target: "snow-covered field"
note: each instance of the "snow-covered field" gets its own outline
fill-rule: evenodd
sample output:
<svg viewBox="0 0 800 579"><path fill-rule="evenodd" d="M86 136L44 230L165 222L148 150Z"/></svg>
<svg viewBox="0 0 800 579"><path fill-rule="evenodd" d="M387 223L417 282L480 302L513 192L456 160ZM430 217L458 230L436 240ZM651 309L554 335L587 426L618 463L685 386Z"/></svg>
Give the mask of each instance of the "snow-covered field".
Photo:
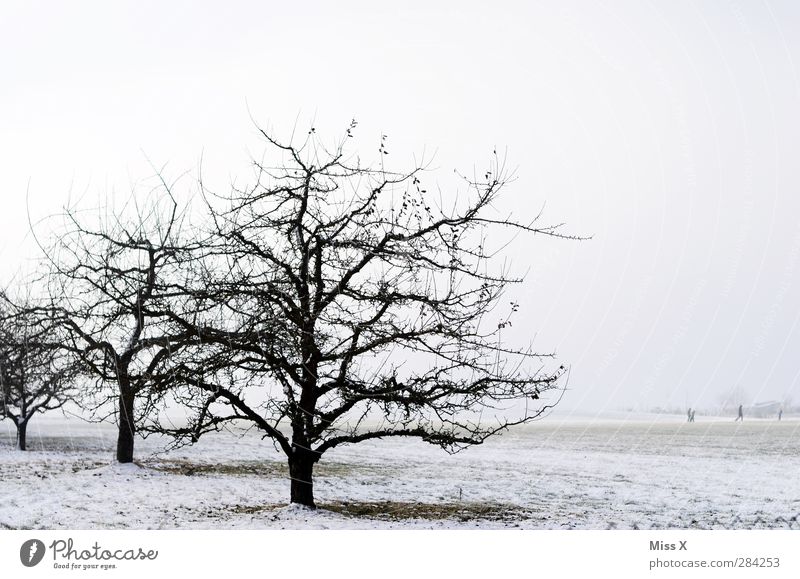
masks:
<svg viewBox="0 0 800 579"><path fill-rule="evenodd" d="M588 528L800 528L800 475L800 421L702 419L688 425L679 417L641 417L634 418L565 420L555 417L513 430L485 444L452 456L421 442L405 440L376 441L328 452L315 470L316 512L286 506L288 491L285 465L269 443L254 435L237 436L226 434L205 437L195 446L163 454L163 440L151 439L137 442L138 465L113 465L114 427L55 417L36 417L29 427L29 452L15 451L11 423L0 423L0 528L203 528Z"/></svg>

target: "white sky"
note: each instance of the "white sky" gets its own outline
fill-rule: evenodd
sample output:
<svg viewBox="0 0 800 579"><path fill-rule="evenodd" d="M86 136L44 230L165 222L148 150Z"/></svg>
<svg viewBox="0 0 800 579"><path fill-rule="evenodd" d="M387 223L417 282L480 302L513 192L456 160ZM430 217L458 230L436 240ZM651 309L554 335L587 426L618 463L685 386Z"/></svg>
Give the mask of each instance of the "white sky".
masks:
<svg viewBox="0 0 800 579"><path fill-rule="evenodd" d="M554 350L573 371L563 409L592 410L632 406L713 404L721 393L739 384L749 394L746 403L791 396L800 401L799 197L800 83L798 79L800 12L792 2L438 2L405 2L382 6L374 2L5 2L0 5L0 189L4 205L0 213L2 273L7 279L32 252L27 236L26 189L34 218L57 211L71 191L101 197L151 173L143 155L175 174L195 169L202 152L204 170L220 183L242 171L248 152L260 150L251 119L287 134L298 117L305 127L313 118L319 132L335 136L357 117L362 142L371 146L384 131L399 167L424 150L435 151L441 186L448 187L453 169L483 168L493 147L507 150L519 178L507 191L505 204L523 218L546 204L546 220L567 222L571 231L595 236L582 244L525 238L510 248L517 270L530 270L526 284L514 293L523 306L511 337L524 341L534 335L540 351Z"/></svg>

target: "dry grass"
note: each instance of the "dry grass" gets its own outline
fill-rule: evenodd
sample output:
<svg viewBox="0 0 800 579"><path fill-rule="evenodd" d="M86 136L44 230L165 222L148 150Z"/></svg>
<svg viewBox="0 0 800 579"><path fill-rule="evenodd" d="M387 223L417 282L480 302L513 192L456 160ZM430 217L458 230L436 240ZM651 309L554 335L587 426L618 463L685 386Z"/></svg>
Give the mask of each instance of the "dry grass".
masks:
<svg viewBox="0 0 800 579"><path fill-rule="evenodd" d="M515 505L486 502L462 502L426 503L395 501L334 501L318 504L319 509L356 519L392 521L411 520L441 520L515 522L533 518L533 512ZM246 461L220 464L214 463L201 463L184 460L160 461L152 461L144 466L166 473L188 476L252 476L284 478L289 475L286 463L275 461ZM340 463L322 463L316 469L315 476L335 476L344 477L370 470L369 466ZM225 508L230 514L251 515L272 512L287 505L277 503L255 505L232 505Z"/></svg>
<svg viewBox="0 0 800 579"><path fill-rule="evenodd" d="M263 461L249 461L219 464L215 463L201 463L184 460L176 460L146 462L142 465L154 470L171 474L176 474L188 476L198 475L253 476L262 476L275 477L288 475L288 468L283 463Z"/></svg>
<svg viewBox="0 0 800 579"><path fill-rule="evenodd" d="M273 504L251 505L237 505L239 504L226 507L227 510L235 514L250 515L273 511L277 509L284 508L287 504Z"/></svg>
<svg viewBox="0 0 800 579"><path fill-rule="evenodd" d="M457 520L462 522L475 521L496 521L515 522L532 518L533 513L513 505L475 502L443 503L423 503L394 501L360 502L336 501L318 504L320 511L330 511L350 518L372 520L395 521L416 519L423 520ZM265 504L261 505L235 505L227 508L233 513L250 515L273 511L286 506L282 504Z"/></svg>
<svg viewBox="0 0 800 579"><path fill-rule="evenodd" d="M286 463L281 461L245 461L225 463L203 463L177 459L175 460L153 460L141 462L142 466L162 472L189 476L196 475L255 476L279 477L284 478L288 477L288 467ZM357 465L345 463L325 462L316 465L314 473L314 477L345 477L357 474L386 473L387 468Z"/></svg>
<svg viewBox="0 0 800 579"><path fill-rule="evenodd" d="M516 521L530 518L532 513L513 505L481 502L426 503L390 501L368 502L348 502L344 501L323 504L319 507L324 509L352 517L385 520L398 520L417 519L434 520L453 519L463 521L481 520L486 521Z"/></svg>

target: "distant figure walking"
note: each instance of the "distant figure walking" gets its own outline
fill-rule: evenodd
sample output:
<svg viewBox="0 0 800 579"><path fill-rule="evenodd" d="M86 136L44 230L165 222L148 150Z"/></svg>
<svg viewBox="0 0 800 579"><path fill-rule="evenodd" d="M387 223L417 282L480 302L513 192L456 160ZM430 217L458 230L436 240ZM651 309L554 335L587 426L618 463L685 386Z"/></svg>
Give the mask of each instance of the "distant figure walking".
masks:
<svg viewBox="0 0 800 579"><path fill-rule="evenodd" d="M687 422L692 422L692 410L690 407L687 411Z"/></svg>
<svg viewBox="0 0 800 579"><path fill-rule="evenodd" d="M743 421L743 406L740 404L738 408L738 415L735 421Z"/></svg>
<svg viewBox="0 0 800 579"><path fill-rule="evenodd" d="M778 414L778 421L781 421L782 417L782 412L783 414L782 408L780 408Z"/></svg>
<svg viewBox="0 0 800 579"><path fill-rule="evenodd" d="M695 421L695 410L693 409L692 408L690 414L689 418L689 422L694 423Z"/></svg>

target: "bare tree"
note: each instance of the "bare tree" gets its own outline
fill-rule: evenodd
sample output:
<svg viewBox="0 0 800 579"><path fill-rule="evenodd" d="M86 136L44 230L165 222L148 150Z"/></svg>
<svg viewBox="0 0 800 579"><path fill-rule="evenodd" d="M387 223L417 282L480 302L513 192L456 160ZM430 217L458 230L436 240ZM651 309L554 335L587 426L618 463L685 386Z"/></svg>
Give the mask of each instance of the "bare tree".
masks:
<svg viewBox="0 0 800 579"><path fill-rule="evenodd" d="M14 423L17 433L17 447L24 451L28 445L26 437L28 423L35 414L61 408L74 394L78 370L73 360L58 347L58 332L47 320L34 316L26 307L13 304L2 294L2 315L0 319L0 419L7 418Z"/></svg>
<svg viewBox="0 0 800 579"><path fill-rule="evenodd" d="M731 413L736 413L738 407L744 403L748 397L747 391L740 385L735 385L725 392L719 395L718 400L720 404L720 409L722 414Z"/></svg>
<svg viewBox="0 0 800 579"><path fill-rule="evenodd" d="M562 237L558 226L537 226L537 215L525 222L498 215L492 206L511 177L495 152L487 170L472 178L459 177L465 191L446 199L423 183L425 167L395 173L386 168L386 136L379 143L380 163L367 167L345 149L356 122L332 148L324 147L312 127L303 143L284 143L261 131L275 162L254 161L254 183L246 188L234 186L229 196L205 195L213 223L203 263L183 291L190 299L184 312L171 311L170 320L203 339L203 345L186 351L174 369L187 386L175 396L193 411L189 426L178 428L162 423L151 428L190 440L241 420L261 430L288 458L292 502L314 507L312 468L325 452L337 446L388 437L415 437L453 452L541 415L548 406L539 400L543 392L555 389L565 367L545 368L552 356L506 345L501 335L519 306L502 298L508 285L522 281L509 275L487 237L503 230Z"/></svg>
<svg viewBox="0 0 800 579"><path fill-rule="evenodd" d="M115 211L105 208L81 212L74 207L67 208L62 216L64 225L45 250L48 268L42 279L49 295L37 311L48 314L63 330L66 337L61 348L79 357L87 372L92 377L91 386L82 396L83 405L102 421L114 415L118 426L116 457L120 463L133 462L136 425L148 419L156 401L152 396L141 396L146 387L162 378L154 374L154 370L180 348L185 333L174 331L163 311L172 296L170 281L179 275L181 264L191 251L179 241L186 210L180 208L172 193L172 186L159 176L156 187L142 195L133 194L122 209Z"/></svg>

